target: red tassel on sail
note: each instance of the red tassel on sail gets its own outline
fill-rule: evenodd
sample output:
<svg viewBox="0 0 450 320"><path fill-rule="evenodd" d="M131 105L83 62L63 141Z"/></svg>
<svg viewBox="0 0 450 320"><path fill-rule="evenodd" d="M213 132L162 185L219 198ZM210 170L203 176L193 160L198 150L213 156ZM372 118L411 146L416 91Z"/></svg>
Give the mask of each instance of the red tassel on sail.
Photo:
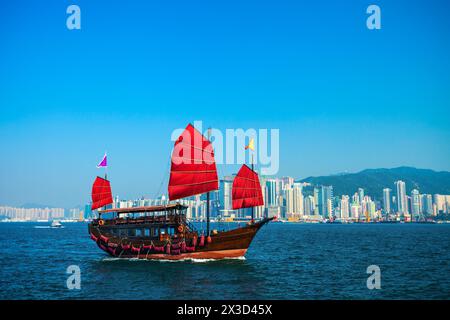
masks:
<svg viewBox="0 0 450 320"><path fill-rule="evenodd" d="M111 188L110 183L109 181L98 176L94 182L92 189L92 210L102 207L109 204L113 203Z"/></svg>
<svg viewBox="0 0 450 320"><path fill-rule="evenodd" d="M234 210L244 208L259 206L264 205L264 203L261 186L259 180L257 173L255 172L246 165L243 165L234 179L232 187L232 205Z"/></svg>
<svg viewBox="0 0 450 320"><path fill-rule="evenodd" d="M171 171L168 190L170 200L174 200L208 192L214 190L218 190L218 178L212 143L190 124L189 124L180 136L175 143L172 155Z"/></svg>

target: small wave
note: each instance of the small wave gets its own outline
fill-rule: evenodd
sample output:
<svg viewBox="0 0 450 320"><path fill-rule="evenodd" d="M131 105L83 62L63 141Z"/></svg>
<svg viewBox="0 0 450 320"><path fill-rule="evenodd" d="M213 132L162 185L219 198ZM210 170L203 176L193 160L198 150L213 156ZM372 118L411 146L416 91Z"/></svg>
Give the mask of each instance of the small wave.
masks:
<svg viewBox="0 0 450 320"><path fill-rule="evenodd" d="M185 258L176 260L172 259L149 259L129 258L107 257L101 260L106 262L113 261L128 261L133 262L137 261L144 262L150 262L169 263L184 262L201 263L205 263L224 260L241 260L243 261L247 259L244 257L227 257L219 259L207 259L189 258Z"/></svg>
<svg viewBox="0 0 450 320"><path fill-rule="evenodd" d="M60 229L64 228L64 226L58 227L57 228L49 226L34 226L34 228L43 229Z"/></svg>
<svg viewBox="0 0 450 320"><path fill-rule="evenodd" d="M189 260L195 263L202 263L215 261L228 260L245 260L247 259L243 256L241 257L228 257L220 259L203 259L191 258L187 258L184 260Z"/></svg>
<svg viewBox="0 0 450 320"><path fill-rule="evenodd" d="M108 258L104 258L100 261L116 261L125 260L123 259L117 258L107 257Z"/></svg>
<svg viewBox="0 0 450 320"><path fill-rule="evenodd" d="M106 257L101 260L102 261L106 262L115 261L132 261L130 262L139 261L149 261L145 259L133 258L126 258L110 257Z"/></svg>

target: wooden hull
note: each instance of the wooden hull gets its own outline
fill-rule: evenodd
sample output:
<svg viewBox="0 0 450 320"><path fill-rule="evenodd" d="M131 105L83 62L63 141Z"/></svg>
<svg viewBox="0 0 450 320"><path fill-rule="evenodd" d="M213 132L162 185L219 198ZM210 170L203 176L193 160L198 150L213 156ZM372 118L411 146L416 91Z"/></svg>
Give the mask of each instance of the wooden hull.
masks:
<svg viewBox="0 0 450 320"><path fill-rule="evenodd" d="M197 241L195 245L191 247L189 252L178 245L182 242L178 239L178 244L171 244L168 242L157 242L142 238L132 239L115 237L103 231L101 227L89 225L89 231L93 239L102 250L108 253L111 257L131 259L132 258L152 260L176 260L199 259L216 259L237 258L245 256L247 250L256 234L262 226L269 222L273 218L266 218L264 220L239 228L228 231L220 232L215 235L211 235L211 242L206 241L206 237L204 242ZM172 249L175 245L176 250ZM160 248L164 248L162 252ZM169 250L166 249L169 245Z"/></svg>

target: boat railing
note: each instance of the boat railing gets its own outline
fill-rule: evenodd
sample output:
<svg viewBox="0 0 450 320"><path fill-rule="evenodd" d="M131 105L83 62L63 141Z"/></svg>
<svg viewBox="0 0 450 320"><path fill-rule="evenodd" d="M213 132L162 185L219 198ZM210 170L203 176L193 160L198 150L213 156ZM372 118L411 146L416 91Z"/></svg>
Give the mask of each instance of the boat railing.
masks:
<svg viewBox="0 0 450 320"><path fill-rule="evenodd" d="M186 220L183 222L189 227L187 228L191 231L196 231L196 228L195 227L190 221Z"/></svg>
<svg viewBox="0 0 450 320"><path fill-rule="evenodd" d="M96 225L98 225L100 220L103 220L102 224L107 226L118 225L137 224L154 223L175 224L182 223L184 219L183 215L156 215L154 216L130 217L122 217L110 219L96 219L92 222Z"/></svg>

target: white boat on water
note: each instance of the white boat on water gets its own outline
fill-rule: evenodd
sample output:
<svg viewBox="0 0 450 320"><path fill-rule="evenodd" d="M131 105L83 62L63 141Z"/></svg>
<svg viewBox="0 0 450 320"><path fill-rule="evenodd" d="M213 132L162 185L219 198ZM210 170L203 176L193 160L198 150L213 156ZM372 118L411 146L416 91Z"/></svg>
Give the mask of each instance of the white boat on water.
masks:
<svg viewBox="0 0 450 320"><path fill-rule="evenodd" d="M61 228L62 226L62 224L57 220L53 220L51 226L51 228Z"/></svg>

